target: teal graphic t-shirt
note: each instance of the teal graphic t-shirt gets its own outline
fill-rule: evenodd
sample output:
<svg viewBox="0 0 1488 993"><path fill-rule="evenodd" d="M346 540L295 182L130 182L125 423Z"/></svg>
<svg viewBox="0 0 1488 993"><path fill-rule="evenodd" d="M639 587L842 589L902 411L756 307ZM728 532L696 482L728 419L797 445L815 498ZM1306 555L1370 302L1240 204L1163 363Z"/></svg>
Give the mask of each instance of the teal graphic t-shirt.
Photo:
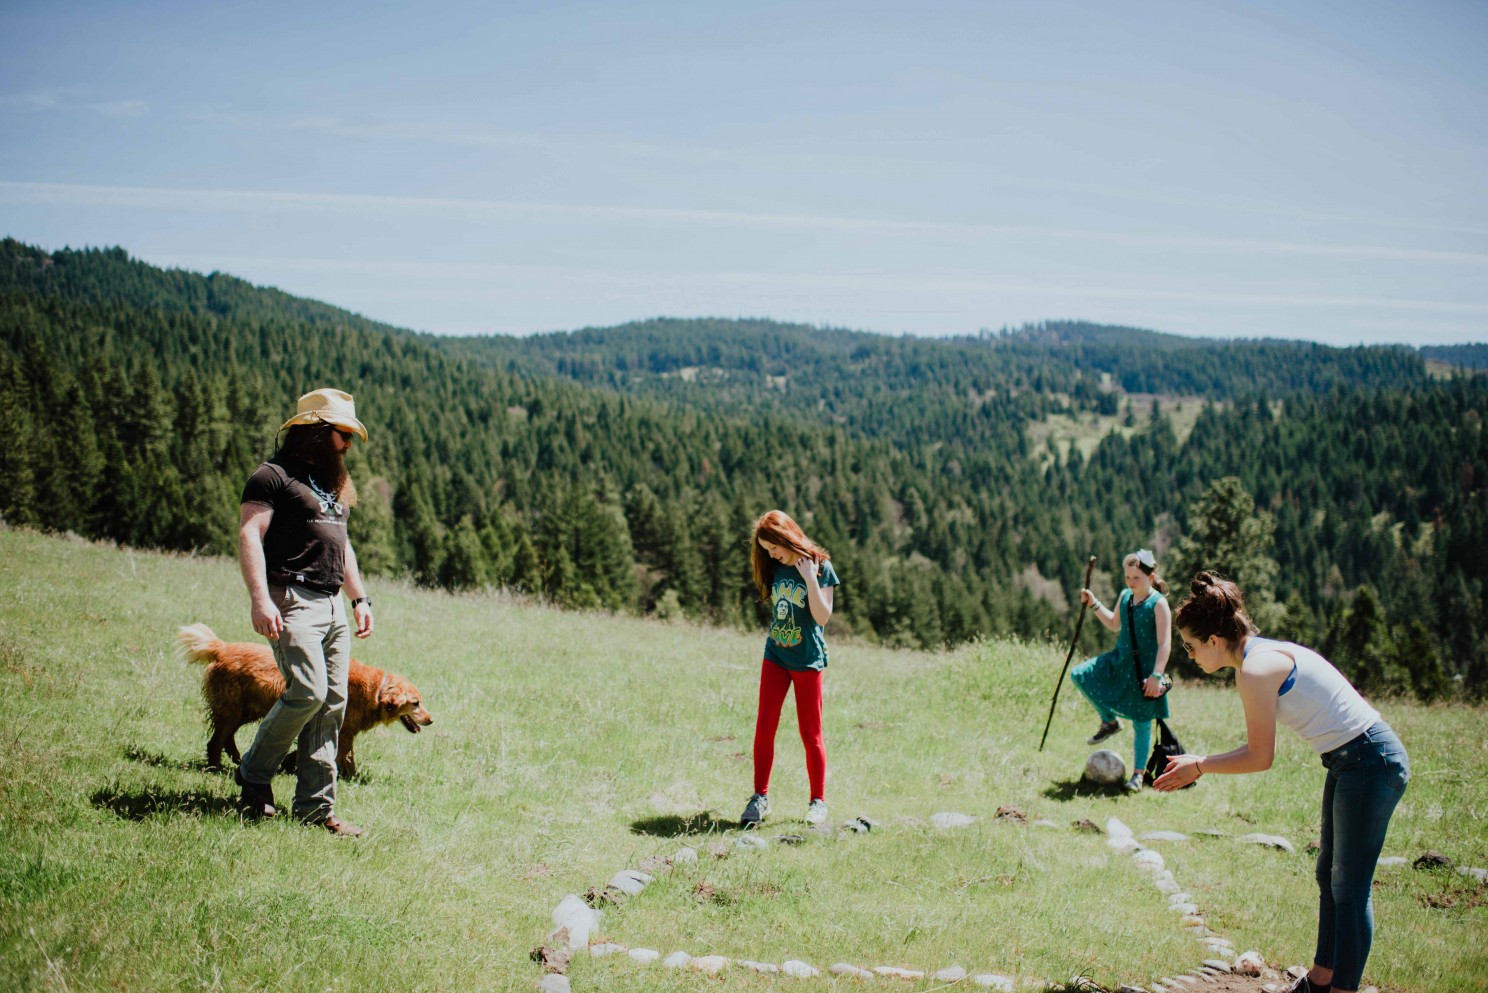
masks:
<svg viewBox="0 0 1488 993"><path fill-rule="evenodd" d="M771 622L763 657L789 670L803 671L824 669L828 662L828 653L822 629L811 613L807 597L807 586L796 567L776 563L770 590ZM839 585L840 580L829 559L818 566L818 585L823 588Z"/></svg>

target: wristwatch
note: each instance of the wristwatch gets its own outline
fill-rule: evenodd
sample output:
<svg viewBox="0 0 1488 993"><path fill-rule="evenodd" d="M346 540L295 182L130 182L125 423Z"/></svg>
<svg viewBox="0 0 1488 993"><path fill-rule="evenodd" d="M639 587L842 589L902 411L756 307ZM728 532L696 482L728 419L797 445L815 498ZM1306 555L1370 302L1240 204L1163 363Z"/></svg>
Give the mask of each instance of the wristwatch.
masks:
<svg viewBox="0 0 1488 993"><path fill-rule="evenodd" d="M354 610L359 604L364 604L370 608L372 607L372 600L368 597L357 597L350 602Z"/></svg>

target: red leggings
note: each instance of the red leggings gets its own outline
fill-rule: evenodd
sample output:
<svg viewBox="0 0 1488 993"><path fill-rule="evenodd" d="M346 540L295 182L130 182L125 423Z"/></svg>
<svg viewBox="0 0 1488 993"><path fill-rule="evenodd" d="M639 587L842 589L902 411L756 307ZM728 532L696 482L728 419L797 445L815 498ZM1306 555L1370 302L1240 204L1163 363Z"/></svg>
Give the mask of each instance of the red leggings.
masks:
<svg viewBox="0 0 1488 993"><path fill-rule="evenodd" d="M822 723L822 698L823 672L819 670L797 671L786 669L767 659L762 661L757 721L753 748L754 768L754 789L756 793L767 795L774 757L774 742L786 694L794 683L799 730L805 751L811 799L825 799L826 755Z"/></svg>

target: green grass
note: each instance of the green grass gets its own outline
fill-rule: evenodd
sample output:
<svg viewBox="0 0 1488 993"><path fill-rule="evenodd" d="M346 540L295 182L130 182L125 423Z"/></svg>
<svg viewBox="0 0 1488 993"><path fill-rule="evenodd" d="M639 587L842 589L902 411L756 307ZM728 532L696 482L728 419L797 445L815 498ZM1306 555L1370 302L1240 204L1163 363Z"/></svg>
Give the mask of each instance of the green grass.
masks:
<svg viewBox="0 0 1488 993"><path fill-rule="evenodd" d="M1159 828L1281 833L1300 847L1294 857L1218 839L1159 847L1216 931L1282 965L1307 960L1316 902L1310 858L1299 851L1317 832L1321 768L1296 738L1283 733L1276 769L1262 776L1211 777L1180 795L1092 796L1075 789L1095 717L1067 685L1044 753L1036 749L1062 653L1056 646L993 643L934 654L837 642L826 681L833 821L864 813L882 822L881 831L713 859L705 847L735 833L679 834L688 825L735 818L750 790L749 746L762 635L552 610L495 596L454 596L377 582L378 630L355 654L415 680L437 722L420 736L384 727L359 739L360 780L343 784L339 812L370 832L348 843L284 822L244 826L231 811L231 779L202 769L205 738L197 671L173 657L175 628L200 620L228 639L252 639L235 562L126 551L17 531L0 532L0 990L502 990L531 988L541 973L527 955L549 930L552 907L648 856L692 845L705 853L606 914L602 934L626 945L755 959L995 971L1059 981L1079 971L1111 987L1194 968L1202 954L1129 859L1068 825L1117 815L1139 832ZM1413 857L1431 847L1466 865L1488 865L1488 759L1482 710L1388 702L1382 707L1411 750L1415 778L1393 822L1385 852ZM1485 989L1488 892L1461 875L1382 869L1376 891L1377 939L1367 978L1388 990ZM1226 749L1243 733L1238 699L1224 689L1183 684L1174 696L1175 729L1193 751ZM570 973L578 990L717 989L718 980L617 958L576 960ZM788 702L765 836L804 829L805 774ZM788 981L734 973L729 988L848 989L851 980ZM992 818L1004 803L1059 823L1060 829L1021 827ZM937 810L977 815L973 827L940 833L926 823Z"/></svg>
<svg viewBox="0 0 1488 993"><path fill-rule="evenodd" d="M1026 427L1030 456L1039 460L1041 467L1047 467L1050 457L1046 444L1052 439L1063 459L1072 443L1087 461L1099 446L1100 441L1114 430L1126 438L1148 427L1153 401L1157 400L1169 418L1179 445L1183 444L1192 432L1204 404L1203 398L1168 396L1157 397L1141 394L1130 397L1134 415L1134 425L1126 426L1125 402L1117 414L1105 415L1089 412L1074 414L1052 414L1039 421L1029 423Z"/></svg>

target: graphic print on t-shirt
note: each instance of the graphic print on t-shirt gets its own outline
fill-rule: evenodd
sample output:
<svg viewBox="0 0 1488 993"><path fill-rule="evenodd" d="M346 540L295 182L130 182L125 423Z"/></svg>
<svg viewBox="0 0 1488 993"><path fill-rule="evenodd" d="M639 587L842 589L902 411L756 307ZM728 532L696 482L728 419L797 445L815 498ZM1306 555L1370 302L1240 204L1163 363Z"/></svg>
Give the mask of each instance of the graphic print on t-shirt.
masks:
<svg viewBox="0 0 1488 993"><path fill-rule="evenodd" d="M807 600L807 592L804 584L783 576L774 583L771 596L774 607L774 620L769 632L770 640L783 647L792 648L802 643L803 636L802 629L796 621L791 606L805 608Z"/></svg>

